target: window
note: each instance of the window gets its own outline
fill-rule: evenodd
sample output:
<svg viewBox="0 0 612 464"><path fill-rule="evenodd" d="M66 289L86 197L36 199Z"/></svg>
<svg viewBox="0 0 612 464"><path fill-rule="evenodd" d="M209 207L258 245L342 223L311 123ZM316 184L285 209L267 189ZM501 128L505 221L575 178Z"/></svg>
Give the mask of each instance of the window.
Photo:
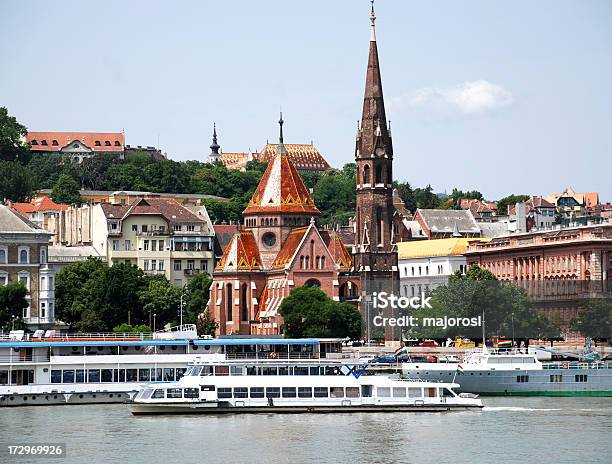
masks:
<svg viewBox="0 0 612 464"><path fill-rule="evenodd" d="M157 251L157 242L156 240L152 240L151 243L151 251Z"/></svg>
<svg viewBox="0 0 612 464"><path fill-rule="evenodd" d="M132 232L137 232L138 230L138 225L136 224L132 224L131 228Z"/></svg>
<svg viewBox="0 0 612 464"><path fill-rule="evenodd" d="M525 383L529 382L529 376L527 375L518 375L517 378L517 383Z"/></svg>
<svg viewBox="0 0 612 464"><path fill-rule="evenodd" d="M40 316L41 318L45 318L46 316L46 306L45 302L41 302L40 307Z"/></svg>
<svg viewBox="0 0 612 464"><path fill-rule="evenodd" d="M7 251L6 247L2 247L1 249L0 247L0 264L6 264L7 262Z"/></svg>
<svg viewBox="0 0 612 464"><path fill-rule="evenodd" d="M48 145L47 141L43 139L41 142L41 145L46 146Z"/></svg>
<svg viewBox="0 0 612 464"><path fill-rule="evenodd" d="M29 264L29 248L27 247L20 247L18 248L19 252L19 264Z"/></svg>
<svg viewBox="0 0 612 464"><path fill-rule="evenodd" d="M143 265L144 271L148 271L149 269L149 260L144 260Z"/></svg>
<svg viewBox="0 0 612 464"><path fill-rule="evenodd" d="M208 261L206 260L200 260L200 270L205 271L209 270L208 269Z"/></svg>
<svg viewBox="0 0 612 464"><path fill-rule="evenodd" d="M158 243L159 246L158 247L159 251L163 251L164 247L164 240L159 240Z"/></svg>
<svg viewBox="0 0 612 464"><path fill-rule="evenodd" d="M119 240L113 240L112 243L112 250L114 251L118 251L119 249Z"/></svg>
<svg viewBox="0 0 612 464"><path fill-rule="evenodd" d="M192 270L196 269L195 268L195 261L193 260L188 260L187 263L187 269Z"/></svg>
<svg viewBox="0 0 612 464"><path fill-rule="evenodd" d="M563 382L563 375L559 374L552 374L554 375L550 375L550 382L553 383L559 383Z"/></svg>
<svg viewBox="0 0 612 464"><path fill-rule="evenodd" d="M587 382L587 375L585 374L577 374L579 375L575 375L575 382Z"/></svg>
<svg viewBox="0 0 612 464"><path fill-rule="evenodd" d="M167 394L167 398L173 398L175 399L182 398L182 389L180 388L170 388L166 390Z"/></svg>
<svg viewBox="0 0 612 464"><path fill-rule="evenodd" d="M411 398L418 398L422 397L422 392L421 388L408 388L408 396Z"/></svg>
<svg viewBox="0 0 612 464"><path fill-rule="evenodd" d="M131 249L131 241L129 240L125 240L125 249L126 251L130 251Z"/></svg>
<svg viewBox="0 0 612 464"><path fill-rule="evenodd" d="M247 398L248 396L248 388L244 387L237 387L233 389L233 394L234 398Z"/></svg>
<svg viewBox="0 0 612 464"><path fill-rule="evenodd" d="M100 382L100 370L98 369L88 369L87 372L88 382L91 383L93 382L96 383Z"/></svg>
<svg viewBox="0 0 612 464"><path fill-rule="evenodd" d="M233 310L232 312L233 306L232 285L228 283L227 287L226 296L226 307L227 321L232 321L233 319Z"/></svg>
<svg viewBox="0 0 612 464"><path fill-rule="evenodd" d="M163 368L163 375L162 380L165 381L174 381L174 368Z"/></svg>
<svg viewBox="0 0 612 464"><path fill-rule="evenodd" d="M144 240L143 249L146 251L150 250L149 249L149 240Z"/></svg>
<svg viewBox="0 0 612 464"><path fill-rule="evenodd" d="M365 165L364 167L363 174L363 184L369 184L370 182L370 169L369 165Z"/></svg>
<svg viewBox="0 0 612 464"><path fill-rule="evenodd" d="M253 387L251 388L250 389L250 397L253 398L264 398L264 388L262 387Z"/></svg>
<svg viewBox="0 0 612 464"><path fill-rule="evenodd" d="M335 398L340 398L344 397L344 388L342 387L331 387L330 390L330 397Z"/></svg>
<svg viewBox="0 0 612 464"><path fill-rule="evenodd" d="M184 398L188 398L195 399L199 398L199 392L197 388L185 388L184 391Z"/></svg>
<svg viewBox="0 0 612 464"><path fill-rule="evenodd" d="M74 383L75 379L75 371L73 370L63 370L62 375L62 383Z"/></svg>
<svg viewBox="0 0 612 464"><path fill-rule="evenodd" d="M179 224L174 224L173 229L175 231L180 231L182 230L182 226Z"/></svg>
<svg viewBox="0 0 612 464"><path fill-rule="evenodd" d="M111 146L111 145L110 141L106 140L108 141L105 141L104 145L107 146Z"/></svg>
<svg viewBox="0 0 612 464"><path fill-rule="evenodd" d="M165 390L163 389L155 389L153 393L152 398L157 399L161 399L165 398Z"/></svg>
<svg viewBox="0 0 612 464"><path fill-rule="evenodd" d="M96 140L94 144L96 146L101 146L101 142L98 140Z"/></svg>
<svg viewBox="0 0 612 464"><path fill-rule="evenodd" d="M141 226L141 230L143 233L148 232L148 225L144 224Z"/></svg>
<svg viewBox="0 0 612 464"><path fill-rule="evenodd" d="M43 246L40 250L40 264L46 264L47 262L47 249L44 247Z"/></svg>
<svg viewBox="0 0 612 464"><path fill-rule="evenodd" d="M296 393L296 388L294 387L283 387L282 390L282 397L285 398L294 398L297 396Z"/></svg>
<svg viewBox="0 0 612 464"><path fill-rule="evenodd" d="M241 287L241 320L246 323L249 319L248 314L248 304L247 300L248 296L247 285L245 282Z"/></svg>
<svg viewBox="0 0 612 464"><path fill-rule="evenodd" d="M60 370L52 370L51 373L51 383L61 383L62 379L62 371Z"/></svg>
<svg viewBox="0 0 612 464"><path fill-rule="evenodd" d="M391 391L389 387L379 387L377 388L378 396L381 397L390 397L391 395Z"/></svg>
<svg viewBox="0 0 612 464"><path fill-rule="evenodd" d="M298 387L298 397L301 398L311 398L312 396L312 387Z"/></svg>
<svg viewBox="0 0 612 464"><path fill-rule="evenodd" d="M193 232L195 230L195 226L192 224L188 224L186 227L187 231Z"/></svg>
<svg viewBox="0 0 612 464"><path fill-rule="evenodd" d="M394 387L393 390L393 397L406 397L406 388L400 387Z"/></svg>
<svg viewBox="0 0 612 464"><path fill-rule="evenodd" d="M165 269L165 262L164 260L160 260L158 263L158 270L160 271L164 271Z"/></svg>
<svg viewBox="0 0 612 464"><path fill-rule="evenodd" d="M329 396L328 391L328 387L315 387L314 390L314 397L317 398L326 398Z"/></svg>
<svg viewBox="0 0 612 464"><path fill-rule="evenodd" d="M346 397L351 398L358 398L359 396L359 387L346 387Z"/></svg>
<svg viewBox="0 0 612 464"><path fill-rule="evenodd" d="M30 143L32 144L30 145L38 145L38 144L37 140L33 139Z"/></svg>
<svg viewBox="0 0 612 464"><path fill-rule="evenodd" d="M280 398L280 388L278 387L267 387L266 390L266 397L269 398Z"/></svg>
<svg viewBox="0 0 612 464"><path fill-rule="evenodd" d="M150 370L148 369L139 369L138 371L138 375L139 381L145 381L145 382L150 380Z"/></svg>
<svg viewBox="0 0 612 464"><path fill-rule="evenodd" d="M121 147L121 143L119 141L115 141L114 144L116 147Z"/></svg>
<svg viewBox="0 0 612 464"><path fill-rule="evenodd" d="M181 271L182 269L182 261L178 260L175 260L174 263L174 270L177 271Z"/></svg>

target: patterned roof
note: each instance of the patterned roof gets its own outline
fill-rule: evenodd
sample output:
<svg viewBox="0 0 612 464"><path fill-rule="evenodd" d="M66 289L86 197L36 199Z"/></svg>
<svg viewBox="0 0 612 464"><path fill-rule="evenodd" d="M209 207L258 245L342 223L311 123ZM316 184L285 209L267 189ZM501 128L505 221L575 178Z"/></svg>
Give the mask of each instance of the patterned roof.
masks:
<svg viewBox="0 0 612 464"><path fill-rule="evenodd" d="M249 152L242 152L230 153L222 152L220 155L220 161L224 164L227 169L235 169L239 170L244 171L248 162L254 159L254 154Z"/></svg>
<svg viewBox="0 0 612 464"><path fill-rule="evenodd" d="M248 205L242 214L263 213L304 213L317 216L321 213L316 207L310 194L299 175L296 168L286 154L277 154L269 163Z"/></svg>
<svg viewBox="0 0 612 464"><path fill-rule="evenodd" d="M351 256L347 249L345 244L339 234L334 231L328 230L322 230L320 233L332 257L340 270L346 271L351 270L353 265Z"/></svg>
<svg viewBox="0 0 612 464"><path fill-rule="evenodd" d="M223 255L217 264L215 271L250 271L263 269L261 259L255 238L251 230L245 229L237 233L232 239L225 249Z"/></svg>
<svg viewBox="0 0 612 464"><path fill-rule="evenodd" d="M308 226L293 229L287 237L271 268L274 269L282 269L286 265L290 263L309 228Z"/></svg>
<svg viewBox="0 0 612 464"><path fill-rule="evenodd" d="M124 150L125 142L125 136L122 132L113 133L75 132L28 132L26 135L26 141L30 143L32 151L42 151L46 152L51 151L58 152L64 147L75 141L79 141L94 151L107 152L116 152Z"/></svg>
<svg viewBox="0 0 612 464"><path fill-rule="evenodd" d="M330 169L330 165L316 147L312 144L284 144L290 159L298 170L324 171ZM274 157L277 152L278 144L267 143L266 145L257 156L259 161L264 162L268 162Z"/></svg>
<svg viewBox="0 0 612 464"><path fill-rule="evenodd" d="M14 203L11 205L14 209L23 214L27 214L39 211L61 211L66 210L70 207L68 205L55 203L52 199L47 196L41 196L36 198L29 203Z"/></svg>

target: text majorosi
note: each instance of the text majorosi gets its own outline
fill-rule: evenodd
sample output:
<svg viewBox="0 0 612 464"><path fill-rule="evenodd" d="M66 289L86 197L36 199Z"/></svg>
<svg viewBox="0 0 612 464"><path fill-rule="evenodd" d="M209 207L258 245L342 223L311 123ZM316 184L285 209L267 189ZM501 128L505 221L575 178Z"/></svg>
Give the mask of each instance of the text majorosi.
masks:
<svg viewBox="0 0 612 464"><path fill-rule="evenodd" d="M382 292L373 292L373 307L376 309L385 309L389 308L396 309L405 309L409 308L416 309L430 309L432 308L430 303L431 297L422 292L421 296L409 297L398 296L392 293Z"/></svg>
<svg viewBox="0 0 612 464"><path fill-rule="evenodd" d="M450 327L482 327L482 316L469 318L453 317L443 316L445 317L423 317L422 319L412 316L390 317L385 317L378 315L372 319L373 324L378 327L433 327L445 330Z"/></svg>

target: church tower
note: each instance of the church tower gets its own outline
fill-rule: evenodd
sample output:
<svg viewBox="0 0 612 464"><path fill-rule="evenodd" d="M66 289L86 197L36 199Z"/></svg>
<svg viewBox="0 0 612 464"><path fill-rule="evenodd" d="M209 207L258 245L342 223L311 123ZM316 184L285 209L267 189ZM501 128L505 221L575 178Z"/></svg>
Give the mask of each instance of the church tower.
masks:
<svg viewBox="0 0 612 464"><path fill-rule="evenodd" d="M356 189L355 248L354 261L355 271L360 274L363 295L385 288L396 288L397 272L397 254L393 234L393 199L392 170L393 152L391 134L386 118L375 30L375 16L373 5L370 16L371 25L368 62L362 116L357 133L355 156L357 170Z"/></svg>
<svg viewBox="0 0 612 464"><path fill-rule="evenodd" d="M209 163L213 163L218 162L221 160L221 156L219 152L220 148L221 148L217 141L216 124L214 124L213 127L213 134L212 143L210 147L211 149L211 153L209 154L208 161Z"/></svg>

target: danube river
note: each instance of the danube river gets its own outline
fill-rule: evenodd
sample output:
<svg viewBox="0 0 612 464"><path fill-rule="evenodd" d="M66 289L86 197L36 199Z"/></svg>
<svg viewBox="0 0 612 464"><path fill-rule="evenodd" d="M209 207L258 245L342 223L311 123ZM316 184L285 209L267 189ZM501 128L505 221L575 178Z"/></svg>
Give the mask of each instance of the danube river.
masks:
<svg viewBox="0 0 612 464"><path fill-rule="evenodd" d="M191 463L386 463L610 463L612 454L612 398L485 398L485 410L447 413L405 413L196 416L132 416L127 405L58 406L7 408L0 409L1 442L3 446L0 462L39 463L43 461L70 463ZM67 450L65 458L48 458L8 457L6 444L44 443L65 443Z"/></svg>

